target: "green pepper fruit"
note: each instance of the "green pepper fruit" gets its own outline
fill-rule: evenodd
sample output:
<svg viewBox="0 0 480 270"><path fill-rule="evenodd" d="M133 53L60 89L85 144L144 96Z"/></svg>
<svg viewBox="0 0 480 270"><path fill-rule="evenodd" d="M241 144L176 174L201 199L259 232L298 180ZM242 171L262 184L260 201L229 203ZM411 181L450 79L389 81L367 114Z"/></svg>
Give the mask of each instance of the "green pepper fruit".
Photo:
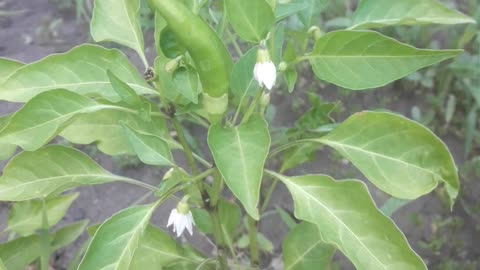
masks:
<svg viewBox="0 0 480 270"><path fill-rule="evenodd" d="M233 64L232 59L227 49L224 44L211 27L200 17L196 15L184 5L181 1L175 0L150 0L151 4L156 10L165 20L176 36L178 40L187 50L191 56L196 66L204 92L214 98L219 98L228 93L229 81L230 74Z"/></svg>

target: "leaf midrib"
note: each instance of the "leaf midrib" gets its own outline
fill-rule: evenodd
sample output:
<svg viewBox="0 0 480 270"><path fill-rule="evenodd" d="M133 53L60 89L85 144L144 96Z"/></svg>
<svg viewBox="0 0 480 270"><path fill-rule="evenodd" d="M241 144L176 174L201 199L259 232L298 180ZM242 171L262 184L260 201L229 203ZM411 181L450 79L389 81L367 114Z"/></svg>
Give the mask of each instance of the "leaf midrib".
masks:
<svg viewBox="0 0 480 270"><path fill-rule="evenodd" d="M116 179L120 180L121 178L115 175L107 174L71 174L67 175L58 176L43 178L31 181L32 180L26 180L29 182L25 182L18 185L12 186L2 190L0 193L5 193L13 189L21 187L27 186L30 184L34 185L45 181L56 180L65 178L80 177L89 177L102 178L106 178L114 180ZM0 184L2 181L3 177L0 178ZM21 180L25 181L25 178ZM72 182L74 181L70 181L68 182Z"/></svg>
<svg viewBox="0 0 480 270"><path fill-rule="evenodd" d="M242 147L242 144L238 128L234 128L233 130L235 135L235 140L236 138L239 153L242 173L243 182L247 187L246 191L247 190L246 194L248 199L247 200L248 203L250 203L252 198L251 194L248 190L250 190L250 181L248 181L247 174L248 176L247 166L245 162L245 154Z"/></svg>
<svg viewBox="0 0 480 270"><path fill-rule="evenodd" d="M320 201L310 193L298 186L293 183L290 182L294 187L302 193L303 193L314 201L316 202L323 208L349 232L367 252L373 258L381 265L383 269L387 269L386 265L383 264L370 250L357 236L339 217Z"/></svg>
<svg viewBox="0 0 480 270"><path fill-rule="evenodd" d="M141 221L134 228L132 233L132 237L130 237L128 241L118 259L114 269L119 269L119 264L118 262L124 257L126 252L129 248L128 248L132 243L133 240L139 237L138 235L139 231L139 228L144 227L146 227L144 223L150 219L151 214L155 208L156 204L151 206L151 209L149 209ZM137 246L133 248L131 255L131 260L127 263L129 263L128 267L130 265L133 259L134 254L139 245L137 243Z"/></svg>
<svg viewBox="0 0 480 270"><path fill-rule="evenodd" d="M306 255L308 253L312 250L317 246L323 242L322 240L318 240L318 241L314 243L299 256L296 259L289 267L284 270L289 270L291 269L302 260Z"/></svg>
<svg viewBox="0 0 480 270"><path fill-rule="evenodd" d="M345 151L346 150L343 149L348 148L365 153L369 155L375 156L393 161L404 164L405 166L412 167L419 170L427 172L441 179L445 182L447 182L441 175L435 172L422 167L420 167L414 164L406 162L406 161L392 157L379 153L371 151L369 151L359 147L351 145L339 143L326 139L318 139L314 141L316 141L332 146L337 146L341 148Z"/></svg>
<svg viewBox="0 0 480 270"><path fill-rule="evenodd" d="M57 84L52 84L44 86L25 87L23 88L9 88L4 90L7 91L26 91L34 89L52 89L50 88L55 87L62 88L72 86L92 85L103 84L110 84L110 82L108 81L90 81L86 82L71 83ZM132 87L137 88L144 90L149 93L154 93L156 92L147 87L140 85L136 83L125 83Z"/></svg>

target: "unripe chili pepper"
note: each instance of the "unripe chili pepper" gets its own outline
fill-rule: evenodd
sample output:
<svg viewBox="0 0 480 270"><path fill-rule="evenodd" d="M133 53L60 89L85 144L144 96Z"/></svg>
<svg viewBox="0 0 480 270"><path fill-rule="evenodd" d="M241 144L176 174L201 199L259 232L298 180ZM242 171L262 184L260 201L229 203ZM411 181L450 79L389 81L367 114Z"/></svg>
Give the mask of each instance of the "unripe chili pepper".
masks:
<svg viewBox="0 0 480 270"><path fill-rule="evenodd" d="M233 65L232 59L227 49L224 44L209 25L200 17L196 15L178 0L150 0L152 5L162 16L176 36L179 42L184 45L195 63L203 88L204 93L208 94L211 98L219 98L224 96L228 92L230 71Z"/></svg>

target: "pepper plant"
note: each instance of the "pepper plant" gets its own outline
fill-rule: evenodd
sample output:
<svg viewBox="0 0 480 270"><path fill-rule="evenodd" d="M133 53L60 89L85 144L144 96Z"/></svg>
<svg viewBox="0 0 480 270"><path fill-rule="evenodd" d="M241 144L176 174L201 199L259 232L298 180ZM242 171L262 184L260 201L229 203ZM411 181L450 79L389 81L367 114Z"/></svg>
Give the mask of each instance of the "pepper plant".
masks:
<svg viewBox="0 0 480 270"><path fill-rule="evenodd" d="M383 86L425 67L458 56L463 50L433 50L416 48L381 34L381 27L401 25L475 23L472 19L433 0L363 0L359 2L348 29L322 33L321 14L329 2L325 0L153 0L148 2L155 16L154 46L156 57L147 56L138 17L140 0L95 0L90 30L95 42L110 41L134 50L145 67L140 72L120 50L89 44L80 45L65 53L50 55L37 62L27 64L0 58L0 100L24 103L18 111L0 118L0 155L8 161L0 178L0 200L12 203L4 232L11 237L0 246L1 269L20 270L33 263L46 270L53 252L69 244L85 230L88 222L82 221L54 230L55 225L79 194L66 191L82 186L122 182L143 187L156 198L124 209L103 222L88 228L90 238L69 269L258 269L261 265L261 243L265 241L258 228L276 185L284 184L293 197L295 219L288 219L291 230L283 240L283 269L327 269L334 253L340 251L359 269L426 269L425 263L411 248L399 228L377 207L364 183L353 179L334 179L327 175L287 175L287 171L306 161L305 155L315 150L325 151L329 147L351 162L375 187L396 199L415 200L441 185L454 205L460 186L454 161L445 144L425 127L394 112L380 111L357 112L341 123L334 123L329 114L333 108L330 103L314 109L308 125L292 127L291 132L275 132L264 117L271 98L281 92L294 90L299 70L308 63L318 80L354 91L361 91ZM144 164L166 168L167 174L155 185L108 172L84 153L73 147L92 143L106 155L136 155ZM179 244L165 231L149 222L156 209L168 199L178 200L177 206L163 221L177 235L198 233L210 238L216 247L211 253L202 253L186 243ZM193 146L186 131L193 125L199 125L209 146L202 152ZM186 162L178 164L171 151L183 152ZM52 142L58 136L71 144ZM246 246L246 252L238 252L241 246Z"/></svg>

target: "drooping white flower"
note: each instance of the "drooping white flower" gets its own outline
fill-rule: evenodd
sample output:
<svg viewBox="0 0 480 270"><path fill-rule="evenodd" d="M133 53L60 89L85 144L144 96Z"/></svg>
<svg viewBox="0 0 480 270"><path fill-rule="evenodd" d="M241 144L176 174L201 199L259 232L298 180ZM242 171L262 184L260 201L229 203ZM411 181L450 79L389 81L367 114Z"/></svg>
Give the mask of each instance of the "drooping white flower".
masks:
<svg viewBox="0 0 480 270"><path fill-rule="evenodd" d="M254 67L254 72L253 70L255 80L259 83L260 87L264 87L271 90L275 84L277 72L274 63L271 61L268 50L266 48L264 42L262 42L259 47L257 54L257 61Z"/></svg>
<svg viewBox="0 0 480 270"><path fill-rule="evenodd" d="M176 208L171 211L167 224L167 228L173 225L173 232L176 233L177 237L181 237L180 236L186 228L191 235L193 235L193 226L195 223L192 214L186 201L183 200L178 203Z"/></svg>

